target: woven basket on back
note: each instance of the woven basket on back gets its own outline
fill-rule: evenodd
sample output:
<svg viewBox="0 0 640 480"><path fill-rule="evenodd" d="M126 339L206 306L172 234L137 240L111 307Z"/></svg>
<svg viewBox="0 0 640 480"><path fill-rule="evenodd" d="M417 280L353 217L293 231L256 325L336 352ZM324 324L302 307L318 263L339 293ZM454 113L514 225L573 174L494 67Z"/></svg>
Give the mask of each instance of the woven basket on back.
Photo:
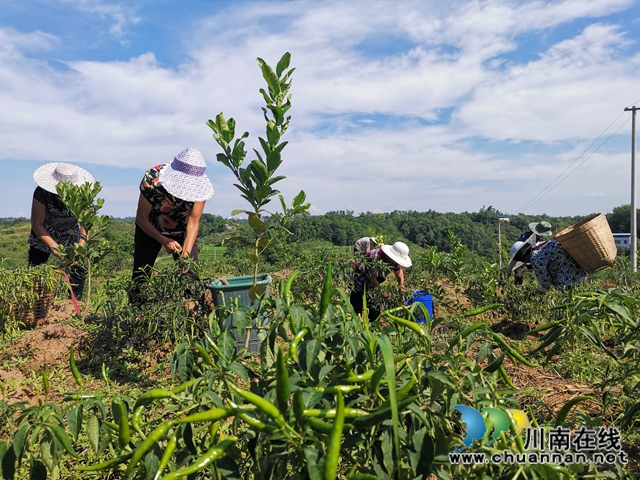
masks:
<svg viewBox="0 0 640 480"><path fill-rule="evenodd" d="M613 236L605 215L600 213L586 218L575 224L568 227L556 234L554 238L564 247L572 258L590 274L615 262L617 251Z"/></svg>

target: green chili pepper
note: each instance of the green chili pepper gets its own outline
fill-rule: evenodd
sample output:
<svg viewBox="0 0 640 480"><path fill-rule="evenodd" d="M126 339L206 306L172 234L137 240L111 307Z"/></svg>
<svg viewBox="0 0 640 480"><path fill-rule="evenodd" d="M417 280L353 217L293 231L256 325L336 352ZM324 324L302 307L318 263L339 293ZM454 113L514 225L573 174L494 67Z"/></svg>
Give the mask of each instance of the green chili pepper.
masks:
<svg viewBox="0 0 640 480"><path fill-rule="evenodd" d="M459 341L467 337L472 333L481 328L487 325L484 323L480 322L475 324L474 324L467 327L459 333L452 338L448 345L447 350L448 351L458 344Z"/></svg>
<svg viewBox="0 0 640 480"><path fill-rule="evenodd" d="M510 387L517 390L518 389L512 381L508 375L504 367L504 365L499 365L498 370L499 374L505 383Z"/></svg>
<svg viewBox="0 0 640 480"><path fill-rule="evenodd" d="M279 409L275 405L261 397L251 392L241 389L234 385L230 385L231 389L244 399L275 420L278 425L283 426L286 424L285 420Z"/></svg>
<svg viewBox="0 0 640 480"><path fill-rule="evenodd" d="M119 422L118 435L120 448L123 449L129 444L130 440L130 430L129 426L127 413L126 409L124 405L121 401L115 401L113 405L117 408L119 415Z"/></svg>
<svg viewBox="0 0 640 480"><path fill-rule="evenodd" d="M407 394L412 389L416 382L414 377L412 376L403 387L396 391L396 398L398 402L404 398ZM385 408L390 406L390 400L386 400L381 404L379 408Z"/></svg>
<svg viewBox="0 0 640 480"><path fill-rule="evenodd" d="M230 437L222 442L210 449L193 463L168 474L161 479L164 480L179 480L186 476L199 472L218 459L222 457L230 446L236 443L238 439L234 437Z"/></svg>
<svg viewBox="0 0 640 480"><path fill-rule="evenodd" d="M203 422L209 422L218 420L229 417L230 415L234 413L234 409L229 407L224 407L220 408L216 407L206 411L205 412L201 412L184 417L175 421L176 424L192 423Z"/></svg>
<svg viewBox="0 0 640 480"><path fill-rule="evenodd" d="M69 360L70 368L73 376L81 391L83 388L83 384L81 376L75 362L74 353L74 348L72 344L70 347Z"/></svg>
<svg viewBox="0 0 640 480"><path fill-rule="evenodd" d="M272 424L266 424L260 420L254 417L247 412L238 408L237 408L235 412L237 416L251 427L260 431L266 431L270 433L274 432L278 429Z"/></svg>
<svg viewBox="0 0 640 480"><path fill-rule="evenodd" d="M49 402L48 401L48 397L50 388L50 386L49 378L45 370L43 368L42 373L42 378L44 389L45 399L45 403Z"/></svg>
<svg viewBox="0 0 640 480"><path fill-rule="evenodd" d="M319 310L319 318L323 317L330 303L332 290L331 286L332 266L331 261L328 266L326 275L324 280L323 289L321 295Z"/></svg>
<svg viewBox="0 0 640 480"><path fill-rule="evenodd" d="M91 399L100 398L103 396L101 395L92 394L72 393L68 393L63 399L63 401L80 400L84 400Z"/></svg>
<svg viewBox="0 0 640 480"><path fill-rule="evenodd" d="M284 288L283 295L284 298L287 299L290 297L291 293L291 288L293 281L300 272L296 271L288 278Z"/></svg>
<svg viewBox="0 0 640 480"><path fill-rule="evenodd" d="M172 391L167 390L163 389L155 389L141 395L136 401L133 408L134 411L139 407L143 406L155 400L170 398L174 398L177 399Z"/></svg>
<svg viewBox="0 0 640 480"><path fill-rule="evenodd" d="M172 389L171 388L171 393L176 394L176 395L183 392L184 391L190 387L199 380L201 380L199 378L195 378L195 379L190 380Z"/></svg>
<svg viewBox="0 0 640 480"><path fill-rule="evenodd" d="M281 413L284 415L287 411L290 391L290 383L286 365L282 348L278 348L276 363L276 396L277 404Z"/></svg>
<svg viewBox="0 0 640 480"><path fill-rule="evenodd" d="M331 394L335 395L339 391L345 394L350 393L361 388L361 386L357 385L333 385L326 387L315 387L315 390L321 392L325 394Z"/></svg>
<svg viewBox="0 0 640 480"><path fill-rule="evenodd" d="M561 324L563 322L557 321L553 321L528 331L528 334L531 334L540 332Z"/></svg>
<svg viewBox="0 0 640 480"><path fill-rule="evenodd" d="M212 367L213 363L210 356L203 346L198 343L194 343L194 344L196 348L199 352L201 357L202 357L204 363L208 366Z"/></svg>
<svg viewBox="0 0 640 480"><path fill-rule="evenodd" d="M371 379L375 372L375 370L368 370L362 374L356 375L352 375L347 378L346 381L352 383L360 383L368 381Z"/></svg>
<svg viewBox="0 0 640 480"><path fill-rule="evenodd" d="M159 480L160 476L168 464L176 448L177 444L177 430L171 436L164 451L161 459L158 465L154 480Z"/></svg>
<svg viewBox="0 0 640 480"><path fill-rule="evenodd" d="M324 480L335 480L337 477L337 472L341 446L342 442L342 436L345 414L345 409L344 398L342 392L338 391L337 396L338 405L332 431L330 435L329 444L327 448L324 476Z"/></svg>
<svg viewBox="0 0 640 480"><path fill-rule="evenodd" d="M296 363L298 363L298 358L297 353L298 347L303 338L310 332L307 328L302 328L294 337L290 343L289 348L289 355L292 360Z"/></svg>
<svg viewBox="0 0 640 480"><path fill-rule="evenodd" d="M137 464L152 446L162 438L170 429L173 425L173 421L165 421L153 430L145 440L136 448L125 472L124 478L126 479L131 478Z"/></svg>
<svg viewBox="0 0 640 480"><path fill-rule="evenodd" d="M531 362L526 359L518 352L514 349L499 335L492 331L492 336L495 341L500 345L504 353L505 353L509 356L511 360L515 362L516 360L525 365L531 367L537 367L537 365Z"/></svg>
<svg viewBox="0 0 640 480"><path fill-rule="evenodd" d="M554 342L563 332L563 328L559 326L556 326L549 330L549 331L543 338L542 343L535 348L531 353L534 353L543 350Z"/></svg>
<svg viewBox="0 0 640 480"><path fill-rule="evenodd" d="M79 471L86 471L90 472L102 470L114 467L125 462L133 456L133 452L132 452L99 464L88 466L76 466L75 469Z"/></svg>
<svg viewBox="0 0 640 480"><path fill-rule="evenodd" d="M299 389L294 392L293 399L293 404L294 414L297 422L300 422L303 417L303 413L306 407L302 395L302 390Z"/></svg>
<svg viewBox="0 0 640 480"><path fill-rule="evenodd" d="M423 329L418 323L405 319L398 317L386 312L381 313L384 314L390 319L397 323L398 323L410 329L418 334L422 336L428 336Z"/></svg>
<svg viewBox="0 0 640 480"><path fill-rule="evenodd" d="M573 398L566 402L558 413L555 422L556 426L560 426L564 425L567 416L572 407L581 402L585 400L589 400L594 398L591 396L578 396Z"/></svg>
<svg viewBox="0 0 640 480"><path fill-rule="evenodd" d="M362 416L355 418L354 423L355 428L360 429L365 429L389 419L392 418L393 413L391 407L387 407L379 408L365 416ZM398 412L416 401L420 396L415 395L398 402Z"/></svg>
<svg viewBox="0 0 640 480"><path fill-rule="evenodd" d="M319 418L315 417L309 417L307 420L308 424L315 430L327 434L331 433L333 429L333 425ZM354 425L346 422L343 426L343 431L348 430L354 427Z"/></svg>
<svg viewBox="0 0 640 480"><path fill-rule="evenodd" d="M68 453L75 458L81 458L74 450L66 433L60 426L53 427L53 432L56 438L67 452Z"/></svg>
<svg viewBox="0 0 640 480"><path fill-rule="evenodd" d="M475 316L485 312L491 309L499 307L503 305L502 303L493 303L488 305L480 307L477 308L465 313L464 316L466 317Z"/></svg>
<svg viewBox="0 0 640 480"><path fill-rule="evenodd" d="M337 409L305 409L302 416L307 417L335 418L337 414ZM369 415L369 412L360 409L354 408L344 408L344 418L356 418ZM337 393L342 394L339 390Z"/></svg>

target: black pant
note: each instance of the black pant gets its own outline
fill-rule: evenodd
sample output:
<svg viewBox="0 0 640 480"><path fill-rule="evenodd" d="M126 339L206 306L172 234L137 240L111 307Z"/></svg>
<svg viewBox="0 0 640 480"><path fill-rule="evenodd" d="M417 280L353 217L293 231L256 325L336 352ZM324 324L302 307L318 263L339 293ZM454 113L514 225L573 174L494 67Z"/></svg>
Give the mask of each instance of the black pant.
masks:
<svg viewBox="0 0 640 480"><path fill-rule="evenodd" d="M150 269L154 264L163 245L146 233L136 224L134 240L134 261L132 279L134 284L131 296L131 301L135 303L138 299L141 285L150 274ZM190 255L194 261L198 261L198 249L196 240L191 250ZM200 279L195 272L188 272L187 275L196 280ZM185 238L179 238L167 237L182 244ZM174 252L173 257L175 261L181 256L180 255Z"/></svg>
<svg viewBox="0 0 640 480"><path fill-rule="evenodd" d="M84 288L86 275L86 270L83 266L75 265L65 269L69 277L72 287L72 291L76 299L80 300L82 296ZM32 247L30 247L27 257L28 262L30 266L37 266L46 263L51 254Z"/></svg>
<svg viewBox="0 0 640 480"><path fill-rule="evenodd" d="M364 306L363 299L363 292L352 290L350 294L350 301L357 315L358 314L362 314ZM380 314L380 310L372 305L369 297L367 296L368 319L371 321L377 320Z"/></svg>

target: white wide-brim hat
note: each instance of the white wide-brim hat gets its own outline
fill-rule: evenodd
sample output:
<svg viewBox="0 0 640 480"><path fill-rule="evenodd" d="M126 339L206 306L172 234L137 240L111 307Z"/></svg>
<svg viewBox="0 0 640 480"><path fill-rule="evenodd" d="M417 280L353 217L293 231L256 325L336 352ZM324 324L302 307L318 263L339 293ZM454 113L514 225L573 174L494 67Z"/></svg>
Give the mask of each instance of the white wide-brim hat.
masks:
<svg viewBox="0 0 640 480"><path fill-rule="evenodd" d="M518 241L513 244L510 249L510 260L507 266L507 273L509 273L525 264L521 259L522 258L518 255L520 252L525 253L523 250L528 247L529 248L535 244L535 235L531 235L524 241Z"/></svg>
<svg viewBox="0 0 640 480"><path fill-rule="evenodd" d="M206 163L201 153L197 150L189 148L177 155L171 163L163 166L160 171L158 176L160 184L166 189L168 193L177 198L185 201L194 202L204 201L212 197L214 193L213 186L208 178L204 173L206 168Z"/></svg>
<svg viewBox="0 0 640 480"><path fill-rule="evenodd" d="M33 175L34 180L40 187L49 192L57 194L56 185L62 182L69 182L77 186L82 185L87 182L94 184L94 177L86 170L73 164L63 163L49 163L37 168Z"/></svg>
<svg viewBox="0 0 640 480"><path fill-rule="evenodd" d="M392 245L383 245L380 247L384 253L396 263L403 267L409 267L413 264L409 256L409 248L405 243L401 242L397 242Z"/></svg>

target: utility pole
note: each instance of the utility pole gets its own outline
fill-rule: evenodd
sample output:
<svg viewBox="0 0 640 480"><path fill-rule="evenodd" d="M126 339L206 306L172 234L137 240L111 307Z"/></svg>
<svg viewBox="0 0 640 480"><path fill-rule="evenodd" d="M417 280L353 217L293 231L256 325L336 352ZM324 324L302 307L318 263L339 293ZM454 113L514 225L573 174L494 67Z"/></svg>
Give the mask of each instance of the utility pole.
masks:
<svg viewBox="0 0 640 480"><path fill-rule="evenodd" d="M499 215L498 218L498 226L499 248L499 265L501 269L502 267L502 252L501 233L501 223L504 221L509 222L509 217L506 215Z"/></svg>
<svg viewBox="0 0 640 480"><path fill-rule="evenodd" d="M631 203L630 208L631 212L630 243L630 253L631 267L633 272L637 272L637 224L636 189L635 158L636 148L636 111L640 109L640 107L634 106L630 108L625 108L625 111L632 111L632 127L631 160Z"/></svg>

